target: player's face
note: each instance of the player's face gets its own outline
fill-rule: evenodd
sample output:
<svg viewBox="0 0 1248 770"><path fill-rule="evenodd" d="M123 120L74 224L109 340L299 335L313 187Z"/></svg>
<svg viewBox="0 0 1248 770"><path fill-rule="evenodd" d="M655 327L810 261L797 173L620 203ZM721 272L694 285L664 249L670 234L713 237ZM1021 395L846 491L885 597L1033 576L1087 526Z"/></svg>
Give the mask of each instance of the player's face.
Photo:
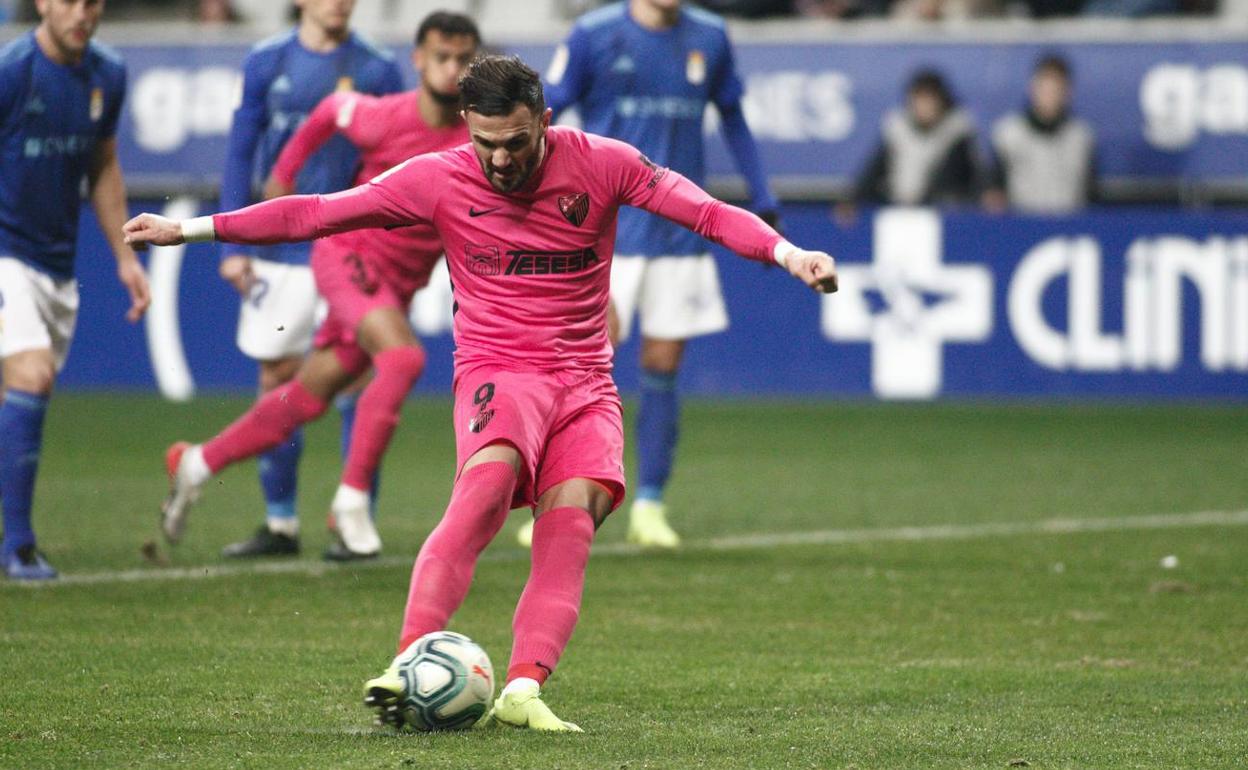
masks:
<svg viewBox="0 0 1248 770"><path fill-rule="evenodd" d="M477 52L477 41L470 35L458 35L448 36L437 30L427 32L424 42L413 53L413 64L421 76L422 87L443 105L457 103L459 94L458 81Z"/></svg>
<svg viewBox="0 0 1248 770"><path fill-rule="evenodd" d="M469 111L465 115L473 146L484 174L494 189L502 193L510 193L522 187L541 163L545 147L545 136L551 120L551 109L535 117L527 106L520 105L507 116L486 116Z"/></svg>
<svg viewBox="0 0 1248 770"><path fill-rule="evenodd" d="M313 24L330 34L341 34L347 30L349 22L356 0L295 0L296 4L301 10L304 22Z"/></svg>
<svg viewBox="0 0 1248 770"><path fill-rule="evenodd" d="M1060 73L1050 70L1042 70L1033 77L1030 88L1030 95L1032 107L1037 116L1044 120L1054 120L1066 110L1070 99L1069 83Z"/></svg>
<svg viewBox="0 0 1248 770"><path fill-rule="evenodd" d="M75 58L84 52L99 23L104 7L104 0L37 0L36 7L42 19L42 25L46 30L52 41L59 49Z"/></svg>
<svg viewBox="0 0 1248 770"><path fill-rule="evenodd" d="M928 128L938 124L944 116L945 110L945 105L939 94L927 89L919 89L910 92L908 96L908 109L914 121L921 127Z"/></svg>

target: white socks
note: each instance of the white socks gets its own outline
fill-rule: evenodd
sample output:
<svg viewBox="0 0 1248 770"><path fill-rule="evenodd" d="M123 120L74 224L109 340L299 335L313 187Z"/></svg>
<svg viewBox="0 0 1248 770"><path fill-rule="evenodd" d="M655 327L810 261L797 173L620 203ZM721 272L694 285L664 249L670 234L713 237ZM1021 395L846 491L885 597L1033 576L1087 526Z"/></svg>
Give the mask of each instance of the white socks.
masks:
<svg viewBox="0 0 1248 770"><path fill-rule="evenodd" d="M181 460L179 472L183 474L186 481L195 486L200 486L210 479L214 475L204 459L202 445L196 444L185 450Z"/></svg>
<svg viewBox="0 0 1248 770"><path fill-rule="evenodd" d="M299 535L300 527L298 518L292 517L279 517L271 516L266 518L266 525L270 532L283 535L294 538Z"/></svg>
<svg viewBox="0 0 1248 770"><path fill-rule="evenodd" d="M519 677L506 684L499 696L504 696L510 694L523 691L530 691L540 692L540 685L536 680L526 677Z"/></svg>
<svg viewBox="0 0 1248 770"><path fill-rule="evenodd" d="M344 484L339 484L330 508L335 512L344 511L361 508L367 509L370 502L370 496L368 492L359 490Z"/></svg>

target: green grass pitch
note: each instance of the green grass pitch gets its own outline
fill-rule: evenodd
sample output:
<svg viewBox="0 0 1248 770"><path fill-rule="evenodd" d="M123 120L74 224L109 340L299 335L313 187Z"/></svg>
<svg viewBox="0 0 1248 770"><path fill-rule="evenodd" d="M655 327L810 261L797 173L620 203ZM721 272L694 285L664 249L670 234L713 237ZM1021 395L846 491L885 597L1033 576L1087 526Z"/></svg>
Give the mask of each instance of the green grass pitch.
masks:
<svg viewBox="0 0 1248 770"><path fill-rule="evenodd" d="M453 453L447 400L411 401L384 470L380 521L386 557L370 567L323 567L324 512L337 477L337 421L332 415L308 431L302 474L303 557L219 575L219 548L260 523L260 495L251 464L230 470L209 488L164 579L150 579L138 545L155 534L164 445L176 438L202 439L242 410L244 399L211 397L176 406L149 397L66 393L52 402L38 487L37 526L48 557L72 580L36 589L0 583L0 768L100 767L619 768L1233 768L1248 759L1248 516L1248 407L889 405L835 403L690 403L669 503L690 546L676 553L641 555L622 548L624 515L605 524L591 565L580 625L547 694L555 712L586 727L585 735L541 735L497 728L458 734L397 736L372 728L360 701L362 683L389 662L400 620L411 558L442 510L450 487ZM474 588L451 626L482 643L500 671L507 665L512 610L527 571L526 555L511 543L519 513L479 566ZM1201 511L1229 512L1222 524L1183 517ZM1061 532L1043 525L1053 519L1074 520ZM753 536L779 533L781 545Z"/></svg>

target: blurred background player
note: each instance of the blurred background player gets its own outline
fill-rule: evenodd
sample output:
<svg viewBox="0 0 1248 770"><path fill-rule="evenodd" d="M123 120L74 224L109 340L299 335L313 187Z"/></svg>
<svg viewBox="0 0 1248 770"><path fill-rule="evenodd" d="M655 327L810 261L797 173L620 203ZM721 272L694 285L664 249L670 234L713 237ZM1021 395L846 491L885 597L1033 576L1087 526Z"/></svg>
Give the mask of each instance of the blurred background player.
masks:
<svg viewBox="0 0 1248 770"><path fill-rule="evenodd" d="M841 206L839 210L843 218L853 218L856 204L922 205L953 205L976 203L979 182L974 123L969 114L960 109L944 77L936 70L921 70L914 75L907 86L904 108L889 112L882 120L879 146L857 180L853 197L854 203Z"/></svg>
<svg viewBox="0 0 1248 770"><path fill-rule="evenodd" d="M991 136L992 161L988 188L984 194L984 206L993 212L1009 208L1023 213L1044 214L1069 214L1084 208L1096 200L1095 138L1092 128L1087 122L1071 114L1071 71L1066 59L1048 54L1037 62L1029 83L1028 102L1023 111L1004 116L994 124Z"/></svg>
<svg viewBox="0 0 1248 770"><path fill-rule="evenodd" d="M679 0L629 0L589 13L578 20L565 44L559 48L547 74L547 97L554 114L577 104L586 131L624 140L637 147L657 165L671 168L700 185L704 180L703 118L708 104L716 105L726 140L749 187L753 209L772 225L777 223L778 202L768 188L758 151L740 105L744 90L722 19L702 10L686 6ZM641 350L641 396L637 422L638 488L629 516L628 540L639 545L670 548L679 545L679 535L669 526L663 496L672 470L680 420L676 379L687 339L726 330L728 321L715 263L704 240L694 232L639 210L627 209L620 212L616 257L611 276L611 302L619 324L612 340L623 341L629 334L635 313L640 316ZM531 540L532 522L526 522L518 537L523 545Z"/></svg>
<svg viewBox="0 0 1248 770"><path fill-rule="evenodd" d="M432 223L451 254L470 256L448 260L459 310L455 317L455 420L458 473L446 513L423 545L413 568L399 651L427 633L443 629L467 594L479 555L501 528L511 507L532 506L535 517L531 572L513 615L514 641L506 684L490 713L503 724L538 730L580 731L555 715L540 699L540 688L557 665L577 622L591 543L596 529L625 496L621 404L611 375L612 353L606 320L616 218L619 208L630 204L672 218L750 259L782 266L813 290L836 291L835 264L827 254L798 249L752 214L720 202L677 173L653 164L633 146L564 127L551 128L538 74L514 57L490 56L474 61L459 86L473 145L415 158L368 184L334 196L287 196L244 210L180 222L144 213L124 225L128 239L165 245L215 238L253 242L314 237L352 229ZM383 720L399 721L408 685L393 666L366 685L367 700Z"/></svg>
<svg viewBox="0 0 1248 770"><path fill-rule="evenodd" d="M36 29L0 49L0 233L0 346L4 391L0 414L0 504L3 508L3 565L7 577L22 580L54 579L57 574L37 548L31 520L33 491L41 448L44 417L56 376L65 363L79 307L74 267L82 184L85 178L91 202L117 264L118 276L132 298L127 320L137 323L150 302L146 273L131 248L123 242L119 228L128 217L123 177L116 153L115 136L126 84L125 67L116 54L91 40L104 9L104 0L38 0L36 5L41 21Z"/></svg>
<svg viewBox="0 0 1248 770"><path fill-rule="evenodd" d="M252 202L252 191L264 182L285 142L326 95L338 90L351 90L378 95L401 91L401 76L393 56L352 33L348 23L356 0L294 0L300 14L296 28L257 45L245 59L242 101L234 116L222 182L221 207L231 210ZM259 363L260 392L264 394L290 381L310 347L320 307L309 264L310 244L291 244L245 252L233 247L223 249L220 273L242 296L237 335L239 350ZM230 557L297 554L299 526L296 510L297 467L302 447L302 433L298 431L260 459L259 474L266 505L266 521L251 538L226 547L222 554ZM347 140L337 136L306 163L295 186L301 193L328 193L349 187L356 171L358 155ZM351 396L340 401L344 456L350 438L355 402Z"/></svg>
<svg viewBox="0 0 1248 770"><path fill-rule="evenodd" d="M169 458L175 491L165 509L165 531L172 541L179 539L189 507L203 482L226 467L284 440L302 423L319 416L327 404L372 364L376 374L360 396L341 482L330 508L336 535L324 555L333 560L368 558L378 554L382 544L369 515L369 488L398 422L403 400L424 369L425 354L406 320L412 295L426 284L443 251L440 240L430 227L418 226L384 230L349 232L315 241L310 262L318 290L328 303L328 315L315 334L314 349L293 380L266 394L248 413L203 446L174 445ZM416 32L413 65L421 79L420 89L379 97L341 90L325 98L287 143L275 164L266 191L267 198L290 194L306 161L335 134L341 134L360 150L362 163L356 182L361 184L415 155L465 144L469 137L459 110L458 80L476 53L481 38L474 22L464 15L438 12L425 18Z"/></svg>

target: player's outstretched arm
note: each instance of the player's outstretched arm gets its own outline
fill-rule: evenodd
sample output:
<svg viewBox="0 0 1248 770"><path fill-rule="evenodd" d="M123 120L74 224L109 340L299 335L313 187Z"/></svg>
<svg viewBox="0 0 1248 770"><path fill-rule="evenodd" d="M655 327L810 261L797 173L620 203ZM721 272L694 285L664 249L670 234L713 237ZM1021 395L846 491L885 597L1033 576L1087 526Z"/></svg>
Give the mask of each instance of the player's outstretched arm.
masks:
<svg viewBox="0 0 1248 770"><path fill-rule="evenodd" d="M689 180L665 169L656 169L654 177L659 194L638 200L634 204L672 220L745 257L767 263L775 261L812 289L824 293L836 292L838 286L835 262L828 253L801 249L788 242L774 229L753 213L717 200Z"/></svg>
<svg viewBox="0 0 1248 770"><path fill-rule="evenodd" d="M235 211L178 221L151 214L141 214L124 225L126 243L165 246L189 242L214 240L235 243L262 245L306 241L352 230L404 226L429 221L437 201L438 189L426 183L430 172L422 163L438 163L437 156L420 156L392 169L366 184L341 192L328 195L294 195L273 199Z"/></svg>

